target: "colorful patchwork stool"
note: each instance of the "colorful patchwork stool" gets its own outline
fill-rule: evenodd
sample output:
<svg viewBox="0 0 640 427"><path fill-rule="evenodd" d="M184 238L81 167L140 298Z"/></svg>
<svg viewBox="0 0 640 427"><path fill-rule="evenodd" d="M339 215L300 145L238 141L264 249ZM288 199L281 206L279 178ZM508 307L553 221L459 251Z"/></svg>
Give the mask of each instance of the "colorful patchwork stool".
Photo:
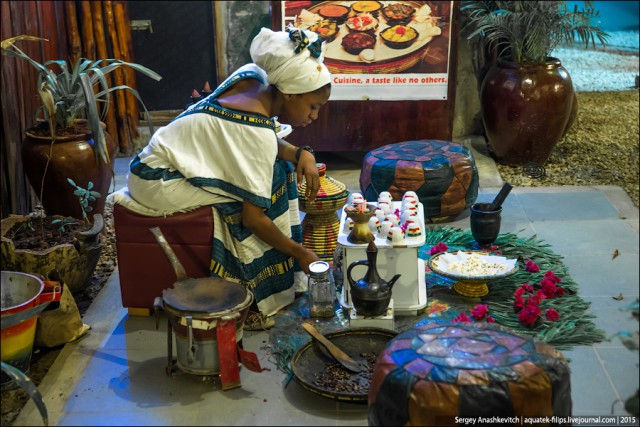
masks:
<svg viewBox="0 0 640 427"><path fill-rule="evenodd" d="M389 425L456 425L455 417L483 418L500 417L509 425L520 425L520 417L571 416L572 408L569 367L564 357L551 346L520 335L504 327L487 323L452 322L417 326L392 339L377 359L368 395L368 421L370 426Z"/></svg>
<svg viewBox="0 0 640 427"><path fill-rule="evenodd" d="M367 201L376 201L381 191L389 191L394 200L401 200L404 193L408 191L415 191L424 208L425 218L434 218L455 216L471 206L477 198L479 180L477 168L472 153L467 147L454 142L435 140L418 140L387 145L371 151L364 156L360 179L360 188Z"/></svg>

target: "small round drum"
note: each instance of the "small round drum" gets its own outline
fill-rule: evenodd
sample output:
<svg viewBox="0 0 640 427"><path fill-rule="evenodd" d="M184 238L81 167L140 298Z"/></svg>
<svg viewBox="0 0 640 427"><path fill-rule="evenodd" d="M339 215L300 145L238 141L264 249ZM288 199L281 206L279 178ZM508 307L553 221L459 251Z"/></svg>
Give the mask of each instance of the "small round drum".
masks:
<svg viewBox="0 0 640 427"><path fill-rule="evenodd" d="M241 284L217 278L202 278L176 282L172 288L165 289L162 296L164 309L168 314L171 327L176 333L177 359L177 366L184 372L199 375L212 375L220 373L220 364L217 340L217 323L223 319L235 319L236 338L237 342L242 339L243 326L253 299L253 294Z"/></svg>

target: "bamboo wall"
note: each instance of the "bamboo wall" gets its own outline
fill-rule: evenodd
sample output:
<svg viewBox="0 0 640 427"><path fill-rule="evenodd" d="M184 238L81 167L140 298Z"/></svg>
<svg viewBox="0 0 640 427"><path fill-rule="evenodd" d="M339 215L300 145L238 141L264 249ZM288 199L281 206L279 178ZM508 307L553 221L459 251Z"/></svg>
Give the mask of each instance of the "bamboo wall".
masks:
<svg viewBox="0 0 640 427"><path fill-rule="evenodd" d="M1 32L2 40L19 35L30 35L46 38L48 42L36 42L20 41L17 45L38 63L58 58L73 62L82 57L90 59L115 58L134 63L127 5L127 1L1 1ZM0 142L1 156L2 219L11 214L29 214L38 201L23 172L20 151L24 130L36 123L35 113L39 105L37 86L37 74L34 68L23 60L3 56L1 66L1 117L3 129ZM120 152L126 156L130 155L134 146L133 141L138 135L139 113L137 99L127 91L119 90L111 93L112 102L106 119L107 131L118 143ZM136 89L135 72L124 67L106 75L111 85L127 85Z"/></svg>

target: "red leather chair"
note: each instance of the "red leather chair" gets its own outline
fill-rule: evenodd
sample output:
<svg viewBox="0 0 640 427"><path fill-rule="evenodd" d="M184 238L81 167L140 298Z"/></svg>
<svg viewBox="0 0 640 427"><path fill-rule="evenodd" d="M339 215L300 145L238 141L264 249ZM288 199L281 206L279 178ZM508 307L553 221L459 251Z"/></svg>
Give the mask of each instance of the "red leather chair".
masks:
<svg viewBox="0 0 640 427"><path fill-rule="evenodd" d="M212 207L204 206L187 213L178 213L164 217L151 217L138 214L119 204L115 204L113 213L116 238L116 245L122 304L129 309L129 313L135 315L150 315L155 297L162 296L163 289L170 288L177 279L176 274L166 255L149 229L158 226L172 248L189 277L206 277L210 276L211 249L213 233Z"/></svg>

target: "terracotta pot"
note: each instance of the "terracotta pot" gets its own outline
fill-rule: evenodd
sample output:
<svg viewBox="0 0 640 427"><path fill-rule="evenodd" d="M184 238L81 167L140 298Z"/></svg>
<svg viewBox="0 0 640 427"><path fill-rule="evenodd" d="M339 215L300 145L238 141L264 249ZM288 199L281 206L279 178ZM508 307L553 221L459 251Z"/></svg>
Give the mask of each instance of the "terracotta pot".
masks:
<svg viewBox="0 0 640 427"><path fill-rule="evenodd" d="M546 163L553 149L572 124L577 112L577 100L569 74L557 58L549 58L545 64L517 64L501 61L489 70L483 82L481 90L481 106L483 122L490 148L498 162L506 165L517 166L532 162L542 165Z"/></svg>
<svg viewBox="0 0 640 427"><path fill-rule="evenodd" d="M9 232L15 224L33 220L30 216L13 215L1 220L0 251L3 270L22 272L40 276L47 280L51 272L56 269L61 279L69 288L73 294L83 291L91 282L91 278L99 260L103 245L100 236L104 226L104 221L101 214L95 214L92 229L76 233L74 244L60 244L45 250L16 249ZM43 220L50 221L56 218L63 218L58 216L52 217L48 216Z"/></svg>
<svg viewBox="0 0 640 427"><path fill-rule="evenodd" d="M112 167L118 147L112 138L105 132L105 137L107 144L111 165L106 164L100 159L96 162L95 154L91 146L93 139L86 120L77 120L78 135L59 135L52 146L50 136L40 136L35 127L27 130L21 149L24 168L27 178L39 198L43 181L43 174L46 167L46 175L44 181L44 190L41 201L47 215L58 215L82 219L82 211L79 199L74 193L74 188L66 181L70 178L79 186L86 189L89 181L93 183L93 189L102 195L97 200L89 205L94 209L87 215L91 221L94 213L103 213L106 198L112 178ZM51 152L51 161L46 165ZM104 130L106 125L102 124Z"/></svg>

